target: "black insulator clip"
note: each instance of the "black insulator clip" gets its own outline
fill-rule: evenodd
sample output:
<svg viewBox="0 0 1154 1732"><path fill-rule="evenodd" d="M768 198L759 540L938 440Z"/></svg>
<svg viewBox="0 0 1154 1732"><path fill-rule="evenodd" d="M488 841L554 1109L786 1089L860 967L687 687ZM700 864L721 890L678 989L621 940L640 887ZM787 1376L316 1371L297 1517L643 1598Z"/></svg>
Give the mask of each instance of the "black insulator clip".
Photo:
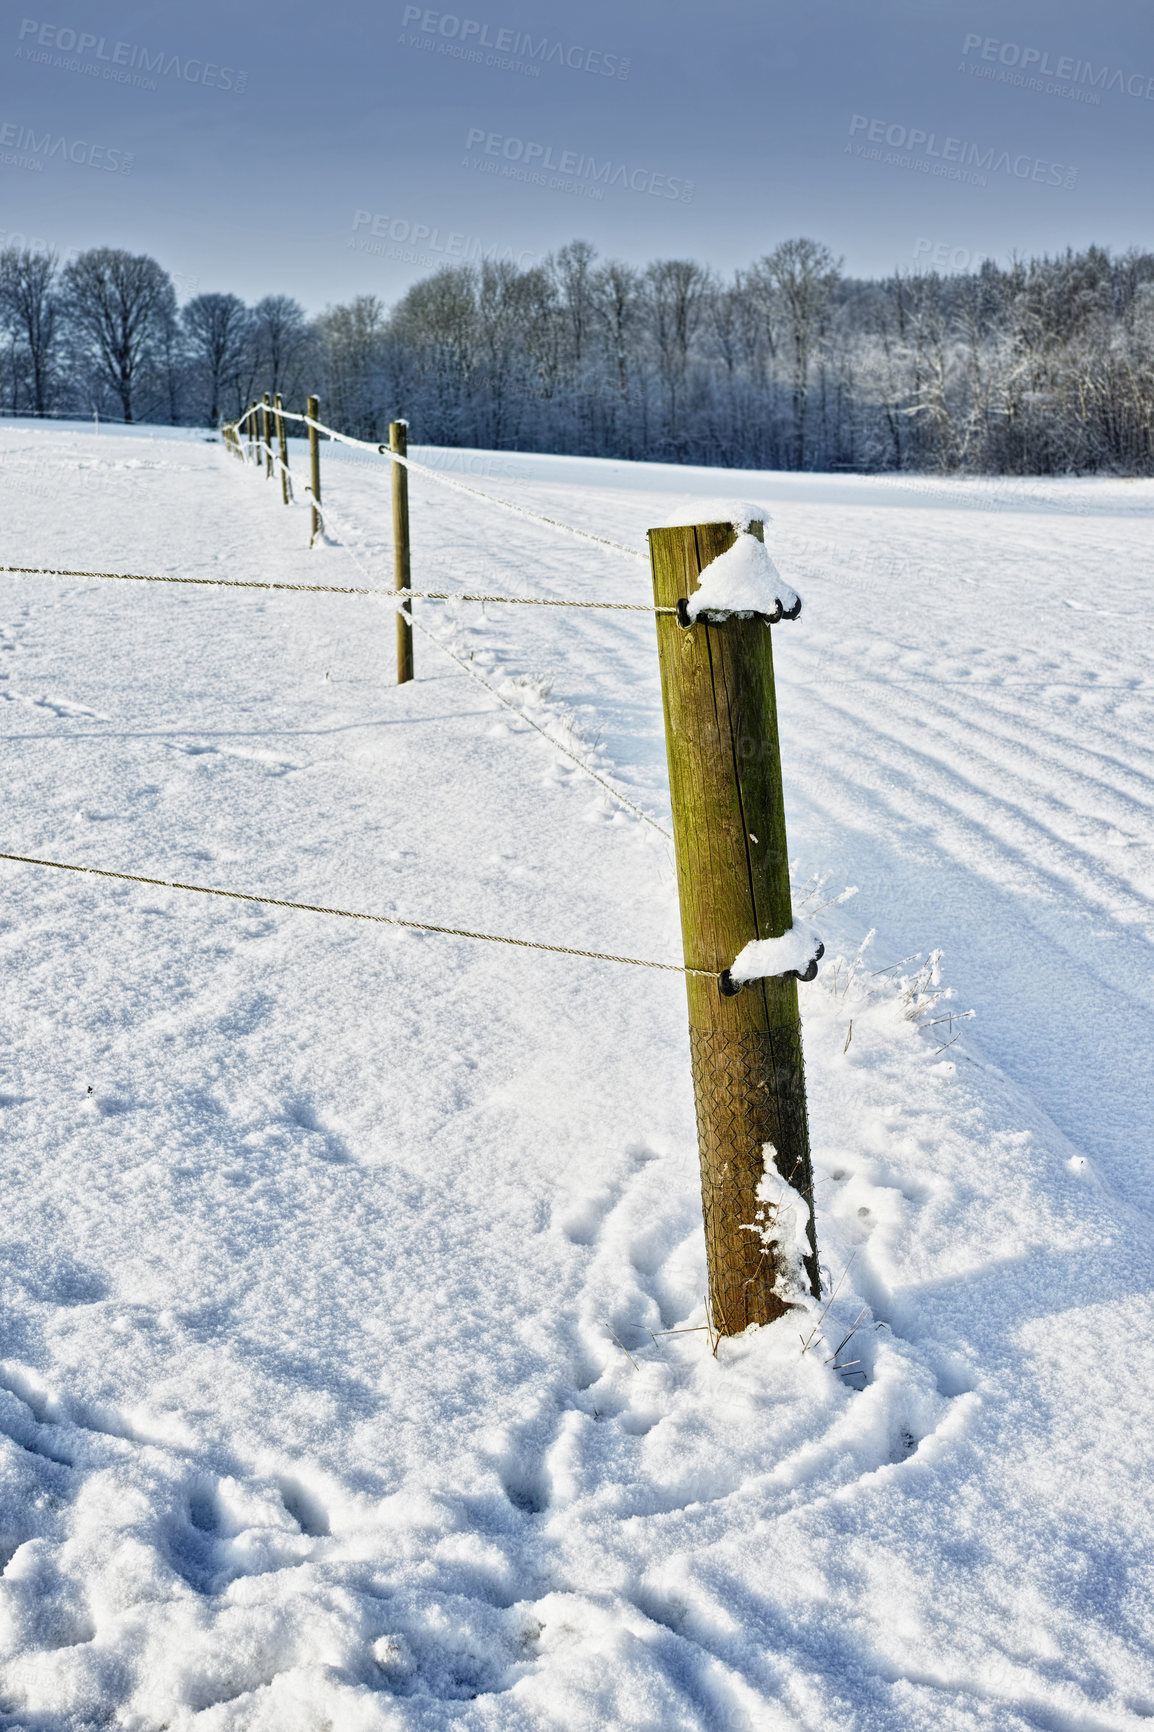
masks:
<svg viewBox="0 0 1154 1732"><path fill-rule="evenodd" d="M801 600L799 596L791 608L786 611L779 598L773 614L756 616L763 618L769 626L784 620L793 620L799 617L801 610ZM697 622L690 618L688 611L688 601L682 597L676 604L677 617L682 629L689 629ZM729 615L725 614L713 615L707 613L698 617L708 623L723 623Z"/></svg>
<svg viewBox="0 0 1154 1732"><path fill-rule="evenodd" d="M792 977L803 983L811 982L816 978L818 971L818 962L825 952L824 943L820 943L815 955L804 972L796 970L787 971L786 977Z"/></svg>

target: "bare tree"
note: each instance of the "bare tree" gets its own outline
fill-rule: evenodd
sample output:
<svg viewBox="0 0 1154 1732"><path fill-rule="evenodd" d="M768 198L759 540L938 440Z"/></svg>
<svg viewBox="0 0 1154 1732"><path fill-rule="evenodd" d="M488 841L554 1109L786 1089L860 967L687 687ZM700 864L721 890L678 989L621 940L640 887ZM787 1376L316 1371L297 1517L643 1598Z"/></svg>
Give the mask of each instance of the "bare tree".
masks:
<svg viewBox="0 0 1154 1732"><path fill-rule="evenodd" d="M593 265L597 251L589 241L576 240L563 247L547 264L556 287L558 303L566 330L567 348L575 372L579 370L587 357L594 314L594 291L595 275Z"/></svg>
<svg viewBox="0 0 1154 1732"><path fill-rule="evenodd" d="M0 317L14 338L17 355L22 350L30 387L31 407L39 417L50 408L56 382L56 369L61 331L60 302L56 287L59 262L53 253L10 248L0 254Z"/></svg>
<svg viewBox="0 0 1154 1732"><path fill-rule="evenodd" d="M657 356L659 374L668 392L669 433L672 440L680 446L685 433L677 424L677 392L686 380L690 348L699 324L710 283L709 273L701 266L690 260L663 260L649 266L644 277L645 302L651 337Z"/></svg>
<svg viewBox="0 0 1154 1732"><path fill-rule="evenodd" d="M219 425L224 391L236 377L241 366L249 328L249 316L241 299L234 294L213 292L197 295L182 308L181 318L196 378L202 383L208 403L207 416L209 426Z"/></svg>
<svg viewBox="0 0 1154 1732"><path fill-rule="evenodd" d="M534 346L530 324L543 296L548 300L548 285L542 271L522 272L509 260L482 260L477 281L477 329L484 367L483 388L477 400L484 442L498 448L510 443L517 409L518 391Z"/></svg>
<svg viewBox="0 0 1154 1732"><path fill-rule="evenodd" d="M263 298L252 311L252 336L261 388L273 395L280 393L287 399L297 396L300 391L304 365L312 350L312 331L303 309L297 301L286 295L271 295Z"/></svg>
<svg viewBox="0 0 1154 1732"><path fill-rule="evenodd" d="M792 395L794 427L794 468L804 468L811 365L820 340L840 268L826 245L801 237L783 242L762 261L762 269L780 304L791 353Z"/></svg>
<svg viewBox="0 0 1154 1732"><path fill-rule="evenodd" d="M323 359L325 395L339 424L355 426L362 436L378 440L384 438L387 422L396 414L396 405L388 400L391 385L390 342L384 306L375 295L360 295L346 305L329 306L316 322L316 333Z"/></svg>
<svg viewBox="0 0 1154 1732"><path fill-rule="evenodd" d="M639 275L633 268L617 261L610 261L598 270L592 282L595 311L601 325L617 389L623 398L628 390L630 363L636 359L637 335L641 317L642 299Z"/></svg>
<svg viewBox="0 0 1154 1732"><path fill-rule="evenodd" d="M170 278L153 258L107 247L86 251L64 269L62 280L65 308L82 352L89 359L96 377L110 388L121 404L124 422L133 422L141 383L158 358L166 327L175 314L175 296Z"/></svg>

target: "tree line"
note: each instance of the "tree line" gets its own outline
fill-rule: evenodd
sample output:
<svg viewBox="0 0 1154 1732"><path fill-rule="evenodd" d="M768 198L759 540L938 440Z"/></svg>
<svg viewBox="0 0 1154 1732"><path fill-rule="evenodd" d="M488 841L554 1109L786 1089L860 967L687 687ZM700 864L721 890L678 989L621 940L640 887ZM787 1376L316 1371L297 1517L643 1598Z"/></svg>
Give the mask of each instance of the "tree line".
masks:
<svg viewBox="0 0 1154 1732"><path fill-rule="evenodd" d="M599 256L591 244L576 240L527 270L500 258L445 266L414 284L391 308L367 294L312 317L289 295L268 295L251 307L228 292L198 293L179 307L170 277L152 257L94 248L62 266L51 253L13 246L0 253L0 330L5 338L3 401L9 413L90 415L216 427L267 390L295 409L315 390L334 424L371 439L383 438L389 420L405 417L415 442L756 468L969 471L991 473L1154 473L1154 254L1096 248L946 274L914 267L877 280L848 277L825 244L789 239L728 280L696 261L669 258L641 268Z"/></svg>

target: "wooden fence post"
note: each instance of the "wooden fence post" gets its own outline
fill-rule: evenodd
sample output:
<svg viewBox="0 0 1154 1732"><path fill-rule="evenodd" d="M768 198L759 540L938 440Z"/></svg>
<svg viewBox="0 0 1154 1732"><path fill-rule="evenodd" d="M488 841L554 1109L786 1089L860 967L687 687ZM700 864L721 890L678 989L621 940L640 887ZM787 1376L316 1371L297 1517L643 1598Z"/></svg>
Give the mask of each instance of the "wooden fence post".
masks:
<svg viewBox="0 0 1154 1732"><path fill-rule="evenodd" d="M253 399L250 404L247 414L248 427L247 432L247 442L249 446L248 454L255 462L258 443L257 401Z"/></svg>
<svg viewBox="0 0 1154 1732"><path fill-rule="evenodd" d="M277 393L275 399L275 416L279 455L281 467L282 493L283 501L287 506L290 502L290 490L287 443L281 394Z"/></svg>
<svg viewBox="0 0 1154 1732"><path fill-rule="evenodd" d="M316 427L310 424L308 429L310 464L310 489L312 501L310 548L321 530L321 515L319 510L321 495L319 440ZM319 421L319 400L314 396L310 396L307 401L307 414L311 422Z"/></svg>
<svg viewBox="0 0 1154 1732"><path fill-rule="evenodd" d="M392 489L395 590L408 590L411 586L410 550L407 469L403 464L392 462ZM412 625L402 610L397 611L397 684L403 684L414 678L413 640ZM389 426L389 449L402 456L407 455L407 422L394 420Z"/></svg>
<svg viewBox="0 0 1154 1732"><path fill-rule="evenodd" d="M265 457L266 478L272 478L273 468L270 419L270 393L264 392L262 400L261 422L262 428L262 443L264 447Z"/></svg>
<svg viewBox="0 0 1154 1732"><path fill-rule="evenodd" d="M676 615L658 614L657 628L685 965L713 972L728 969L748 941L779 936L792 926L792 918L770 627L758 617L682 627ZM795 977L758 980L731 996L723 995L716 980L686 975L712 1320L719 1334L731 1335L784 1314L790 1302L777 1291L777 1249L753 1225L762 1207L756 1191L769 1165L810 1205L806 1272L814 1297L819 1290L800 1024ZM703 568L735 542L731 524L715 523L649 531L655 603L672 608L696 591Z"/></svg>

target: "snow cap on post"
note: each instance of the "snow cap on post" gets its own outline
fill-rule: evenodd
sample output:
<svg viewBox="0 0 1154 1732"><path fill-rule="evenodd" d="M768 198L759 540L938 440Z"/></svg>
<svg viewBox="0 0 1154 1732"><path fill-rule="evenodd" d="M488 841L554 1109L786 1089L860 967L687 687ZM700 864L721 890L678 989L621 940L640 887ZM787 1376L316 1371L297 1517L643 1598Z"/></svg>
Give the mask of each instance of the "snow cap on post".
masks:
<svg viewBox="0 0 1154 1732"><path fill-rule="evenodd" d="M689 500L666 520L665 528L708 522L729 523L737 534L733 546L710 563L702 574L698 590L678 611L682 625L687 628L701 619L716 623L730 617L761 617L770 623L797 618L801 609L800 597L781 577L760 535L755 535L751 526L771 521L767 508L743 501L717 499Z"/></svg>
<svg viewBox="0 0 1154 1732"><path fill-rule="evenodd" d="M662 527L694 526L703 523L729 523L738 534L749 534L753 522L767 523L772 520L768 508L751 502L722 498L699 498L687 497L682 504L664 520Z"/></svg>
<svg viewBox="0 0 1154 1732"><path fill-rule="evenodd" d="M783 580L763 543L752 535L739 533L732 547L711 563L702 575L699 587L686 604L685 617L690 625L702 618L715 621L729 617L762 617L772 624L784 618L797 618L802 604L795 591Z"/></svg>

